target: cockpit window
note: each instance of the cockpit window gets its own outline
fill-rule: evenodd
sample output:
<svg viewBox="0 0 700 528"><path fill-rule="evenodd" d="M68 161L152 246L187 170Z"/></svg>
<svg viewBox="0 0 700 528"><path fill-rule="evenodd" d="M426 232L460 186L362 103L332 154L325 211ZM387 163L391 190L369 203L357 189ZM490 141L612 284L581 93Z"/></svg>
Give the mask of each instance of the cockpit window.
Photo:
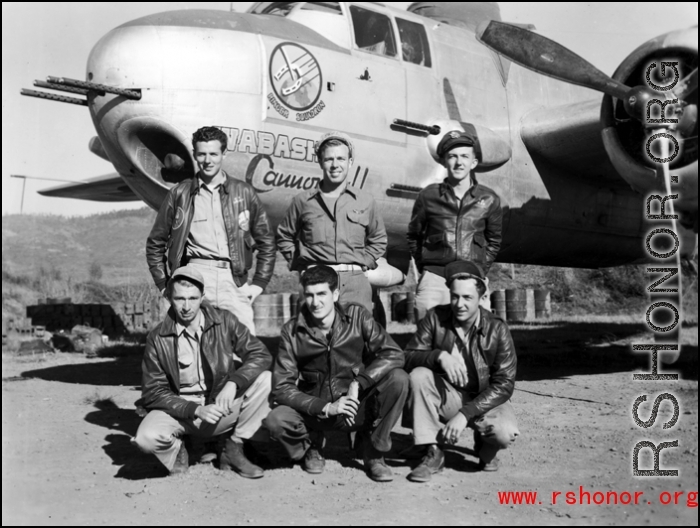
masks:
<svg viewBox="0 0 700 528"><path fill-rule="evenodd" d="M355 42L358 48L361 50L392 57L396 57L396 47L393 30L390 19L386 16L357 6L352 5L350 8L354 29Z"/></svg>
<svg viewBox="0 0 700 528"><path fill-rule="evenodd" d="M285 17L289 15L293 10L298 9L304 11L317 11L334 14L342 15L342 11L339 2L262 2L251 11L256 14L264 14L281 16Z"/></svg>
<svg viewBox="0 0 700 528"><path fill-rule="evenodd" d="M396 17L396 20L399 31L401 46L402 57L404 61L428 67L431 67L431 59L428 41L424 25Z"/></svg>

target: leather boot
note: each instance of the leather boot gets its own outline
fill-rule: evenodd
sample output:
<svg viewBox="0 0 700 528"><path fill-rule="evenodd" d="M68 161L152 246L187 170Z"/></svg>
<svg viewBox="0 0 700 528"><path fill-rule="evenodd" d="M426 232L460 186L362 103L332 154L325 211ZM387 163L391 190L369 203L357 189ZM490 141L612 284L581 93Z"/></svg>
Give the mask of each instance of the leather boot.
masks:
<svg viewBox="0 0 700 528"><path fill-rule="evenodd" d="M387 482L393 480L393 472L387 465L381 452L377 451L373 446L370 438L363 438L364 446L364 454L363 459L366 472L371 479L378 482Z"/></svg>
<svg viewBox="0 0 700 528"><path fill-rule="evenodd" d="M429 446L428 450L420 463L408 476L408 480L415 482L426 482L430 481L433 474L437 473L443 469L445 464L444 452L436 445L434 444Z"/></svg>
<svg viewBox="0 0 700 528"><path fill-rule="evenodd" d="M243 443L234 442L231 438L226 439L224 448L220 456L219 463L219 468L223 470L228 469L233 470L243 477L253 479L260 478L264 476L264 471L259 467L250 462L246 457L243 450Z"/></svg>
<svg viewBox="0 0 700 528"><path fill-rule="evenodd" d="M311 445L307 450L303 459L303 468L307 473L314 474L321 474L325 468L325 459L323 455L323 448L325 445L325 434L320 431L315 431L310 434Z"/></svg>
<svg viewBox="0 0 700 528"><path fill-rule="evenodd" d="M173 475L182 474L187 472L189 468L189 458L187 448L184 441L182 441L173 467L170 471L170 474Z"/></svg>

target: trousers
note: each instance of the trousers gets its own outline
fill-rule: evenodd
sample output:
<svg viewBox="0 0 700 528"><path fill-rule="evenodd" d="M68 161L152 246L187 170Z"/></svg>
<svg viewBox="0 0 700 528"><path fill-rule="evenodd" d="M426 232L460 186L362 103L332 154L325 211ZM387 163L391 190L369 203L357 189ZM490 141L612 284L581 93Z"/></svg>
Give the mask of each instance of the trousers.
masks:
<svg viewBox="0 0 700 528"><path fill-rule="evenodd" d="M371 389L362 398L353 426L348 427L341 415L324 418L308 415L284 405L273 409L264 421L272 439L279 441L292 460L300 460L311 445L310 431L321 431L338 430L346 432L359 431L371 431L371 443L377 451L386 452L390 450L392 445L390 432L399 419L408 395L409 387L408 374L402 369L394 369L387 374Z"/></svg>
<svg viewBox="0 0 700 528"><path fill-rule="evenodd" d="M240 322L246 326L254 336L256 331L254 321L254 317L252 304L249 298L241 293L233 280L230 269L213 267L192 263L202 274L204 281L204 297L217 308L227 310L236 316Z"/></svg>
<svg viewBox="0 0 700 528"><path fill-rule="evenodd" d="M414 441L416 445L436 444L438 435L444 423L454 417L464 405L467 396L434 371L424 367L418 367L410 373L411 399L409 403L413 419L413 427ZM475 430L475 445L480 447L478 453L479 459L487 463L494 459L498 451L511 445L520 434L512 405L508 401L469 421L468 426Z"/></svg>
<svg viewBox="0 0 700 528"><path fill-rule="evenodd" d="M424 271L417 285L415 301L415 312L416 322L420 322L429 310L437 306L450 303L450 291L446 283L446 279L436 274L429 271ZM485 279L487 290L480 300L479 304L489 311L491 307L490 298L488 288L488 279Z"/></svg>
<svg viewBox="0 0 700 528"><path fill-rule="evenodd" d="M233 430L233 436L241 440L253 438L260 430L263 420L270 410L268 400L271 387L271 373L267 371L262 373L246 391L235 399L233 411L219 420L216 424L211 424L200 419L188 420L177 419L160 410L151 410L141 423L132 442L145 453L154 454L168 470L172 470L182 442L182 436L187 434L207 438L219 435Z"/></svg>

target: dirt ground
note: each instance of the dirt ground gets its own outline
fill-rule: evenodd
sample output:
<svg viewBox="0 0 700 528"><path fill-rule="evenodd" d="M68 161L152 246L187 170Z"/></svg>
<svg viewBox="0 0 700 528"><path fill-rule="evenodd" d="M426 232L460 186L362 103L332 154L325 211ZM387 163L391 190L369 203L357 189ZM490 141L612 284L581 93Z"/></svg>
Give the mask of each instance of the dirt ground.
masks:
<svg viewBox="0 0 700 528"><path fill-rule="evenodd" d="M414 484L405 479L415 461L396 456L411 444L410 430L397 427L393 433L394 447L388 461L395 473L394 482L381 484L368 480L359 462L350 457L344 435L331 435L326 472L313 477L296 465L266 466L265 478L253 482L210 465L195 465L184 475L169 477L154 458L139 453L129 442L139 423L133 404L140 394L140 346L107 348L101 358L89 359L73 354L49 354L38 357L19 357L3 352L2 405L2 450L3 524L102 525L124 524L335 525L399 524L422 525L521 524L561 525L618 524L698 524L697 506L688 506L688 492L694 492L697 505L698 473L697 327L685 328L681 357L673 368L681 374L680 381L633 382L632 373L649 370L649 355L631 353L629 342L651 342L641 323L578 323L513 327L519 359L518 376L513 401L522 434L514 446L501 454L502 466L498 473L478 473L471 432L465 433L458 445L447 451L447 468L427 484ZM636 442L646 439L656 442L678 440L679 447L662 451L661 468L679 468L679 477L632 477L632 453ZM667 401L660 406L657 422L650 430L637 427L630 413L637 396L649 395L639 414L647 419L656 394L672 392L681 404L678 422L670 431L661 428L674 412ZM566 505L567 491L577 500L582 487L594 500L615 491L622 500L637 492L639 504ZM530 491L538 494L533 504L499 504L499 491ZM651 469L653 462L647 449L640 455L641 469ZM405 345L411 334L393 334L399 344ZM274 338L263 339L273 351L277 344ZM553 505L552 492L562 492Z"/></svg>

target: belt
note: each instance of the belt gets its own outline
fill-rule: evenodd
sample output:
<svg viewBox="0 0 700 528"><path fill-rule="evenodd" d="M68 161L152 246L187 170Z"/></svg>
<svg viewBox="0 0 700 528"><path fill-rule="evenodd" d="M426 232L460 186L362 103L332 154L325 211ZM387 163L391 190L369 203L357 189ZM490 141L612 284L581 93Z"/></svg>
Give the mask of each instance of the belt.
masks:
<svg viewBox="0 0 700 528"><path fill-rule="evenodd" d="M207 259L197 258L190 258L187 262L188 264L192 264L216 268L230 269L231 265L230 261L224 260Z"/></svg>
<svg viewBox="0 0 700 528"><path fill-rule="evenodd" d="M353 264L309 264L306 269L308 269L320 265L324 265L329 267L333 269L338 272L363 271L363 267L359 265Z"/></svg>

